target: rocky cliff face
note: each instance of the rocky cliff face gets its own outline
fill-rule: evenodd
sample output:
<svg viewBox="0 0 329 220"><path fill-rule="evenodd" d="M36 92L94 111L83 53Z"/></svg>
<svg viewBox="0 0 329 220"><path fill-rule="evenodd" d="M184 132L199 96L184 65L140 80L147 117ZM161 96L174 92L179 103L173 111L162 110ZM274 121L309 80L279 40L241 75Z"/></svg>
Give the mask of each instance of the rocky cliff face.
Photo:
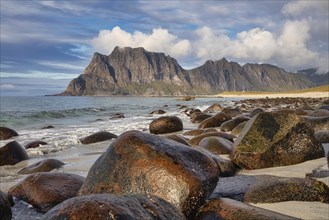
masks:
<svg viewBox="0 0 329 220"><path fill-rule="evenodd" d="M278 67L266 64L248 64L241 66L235 62L229 62L224 58L218 61L208 61L203 65L191 70L185 70L179 65L175 59L162 53L149 52L142 48L122 48L116 47L109 56L95 53L90 63L82 74L77 78L72 80L65 91L61 95L74 95L78 96L85 95L159 95L213 94L218 92L227 90L248 91L279 91L297 89L301 89L313 86L315 85L305 78L292 73L287 72Z"/></svg>

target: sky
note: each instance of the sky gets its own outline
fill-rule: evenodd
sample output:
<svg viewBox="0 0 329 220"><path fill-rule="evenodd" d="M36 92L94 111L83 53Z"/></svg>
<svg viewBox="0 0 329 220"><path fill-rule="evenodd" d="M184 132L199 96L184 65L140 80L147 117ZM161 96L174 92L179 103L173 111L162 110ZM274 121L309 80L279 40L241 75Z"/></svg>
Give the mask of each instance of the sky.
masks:
<svg viewBox="0 0 329 220"><path fill-rule="evenodd" d="M115 46L144 47L147 51L162 52L175 58L184 69L191 69L203 64L206 60L219 60L224 57L230 61L235 61L242 65L246 63L267 63L279 66L288 71L295 72L302 69L317 68L319 74L328 72L329 66L329 31L328 0L283 1L279 0L223 1L173 1L137 1L73 0L69 1L13 0L0 0L0 48L1 52L0 69L0 95L42 95L58 93L64 91L69 82L83 73L95 52L109 55Z"/></svg>

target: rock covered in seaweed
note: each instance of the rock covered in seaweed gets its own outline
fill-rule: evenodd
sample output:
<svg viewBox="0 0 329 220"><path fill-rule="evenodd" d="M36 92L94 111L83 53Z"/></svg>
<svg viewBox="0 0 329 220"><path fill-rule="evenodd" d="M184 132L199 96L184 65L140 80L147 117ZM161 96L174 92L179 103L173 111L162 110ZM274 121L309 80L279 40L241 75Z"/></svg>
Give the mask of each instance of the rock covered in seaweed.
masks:
<svg viewBox="0 0 329 220"><path fill-rule="evenodd" d="M291 165L314 159L319 158L324 156L324 151L321 145L315 138L313 129L309 123L294 114L285 114L277 112L265 113L260 113L251 119L246 125L235 142L232 157L232 161L242 168L251 169L257 169L269 167Z"/></svg>

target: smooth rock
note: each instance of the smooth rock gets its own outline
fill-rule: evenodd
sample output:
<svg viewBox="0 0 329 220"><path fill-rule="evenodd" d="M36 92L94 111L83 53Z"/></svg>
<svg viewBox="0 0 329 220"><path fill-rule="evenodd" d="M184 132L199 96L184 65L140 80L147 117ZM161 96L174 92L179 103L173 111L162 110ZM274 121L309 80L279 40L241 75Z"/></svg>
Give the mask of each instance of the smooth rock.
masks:
<svg viewBox="0 0 329 220"><path fill-rule="evenodd" d="M242 175L237 175L232 177L220 178L215 189L210 197L211 198L220 198L224 197L244 202L261 203L269 203L289 201L314 201L329 203L329 188L325 183L309 178L296 178L282 177L267 175L248 176Z"/></svg>
<svg viewBox="0 0 329 220"><path fill-rule="evenodd" d="M6 140L19 135L18 134L18 133L12 129L5 127L0 127L0 140Z"/></svg>
<svg viewBox="0 0 329 220"><path fill-rule="evenodd" d="M268 210L246 204L238 201L226 198L221 198L219 199L213 199L209 201L203 206L202 206L194 219L197 220L297 220L297 218L292 217L282 214Z"/></svg>
<svg viewBox="0 0 329 220"><path fill-rule="evenodd" d="M245 121L248 121L250 118L246 116L242 115L241 115L222 123L220 127L220 130L224 132L228 132L231 131L237 126L241 123Z"/></svg>
<svg viewBox="0 0 329 220"><path fill-rule="evenodd" d="M218 131L214 128L211 128L207 129L196 129L184 132L183 135L190 136L196 136L200 135L204 133L215 132L216 132Z"/></svg>
<svg viewBox="0 0 329 220"><path fill-rule="evenodd" d="M205 113L197 113L199 114L195 114L191 119L191 122L194 123L199 123L205 120L206 119L211 117L212 115Z"/></svg>
<svg viewBox="0 0 329 220"><path fill-rule="evenodd" d="M221 105L219 103L215 103L210 106L205 110L203 111L209 113L210 113L218 111L221 111L223 109Z"/></svg>
<svg viewBox="0 0 329 220"><path fill-rule="evenodd" d="M249 188L244 197L244 201L250 203L270 203L288 201L316 201L320 202L329 203L329 187L325 183L309 178L288 178L272 176L264 176L263 180L258 180L254 185Z"/></svg>
<svg viewBox="0 0 329 220"><path fill-rule="evenodd" d="M323 109L329 111L329 105L324 105L319 108L319 109Z"/></svg>
<svg viewBox="0 0 329 220"><path fill-rule="evenodd" d="M117 137L118 136L114 134L106 131L100 131L80 139L80 142L83 144L90 144L104 141L112 139Z"/></svg>
<svg viewBox="0 0 329 220"><path fill-rule="evenodd" d="M184 130L183 129L183 124L181 119L175 116L164 116L154 120L150 123L149 128L150 133L155 134L162 134L175 132Z"/></svg>
<svg viewBox="0 0 329 220"><path fill-rule="evenodd" d="M205 128L217 127L221 126L222 123L231 119L231 117L226 114L222 112L220 112L215 115L208 118L204 120L199 124L198 128L204 129Z"/></svg>
<svg viewBox="0 0 329 220"><path fill-rule="evenodd" d="M8 192L9 195L24 200L29 203L42 212L46 212L53 207L58 204L70 198L75 197L83 182L84 178L80 176L75 174L63 173L47 173L41 172L39 173L31 174L23 180L11 188Z"/></svg>
<svg viewBox="0 0 329 220"><path fill-rule="evenodd" d="M157 109L159 110L155 110L149 113L150 114L164 114L167 112L161 109Z"/></svg>
<svg viewBox="0 0 329 220"><path fill-rule="evenodd" d="M130 131L124 133L118 137L102 155L98 158L89 171L88 175L85 182L79 191L79 195L102 193L123 194L132 194L137 193L148 194L152 194L160 197L171 203L185 214L188 218L194 215L197 210L205 201L213 190L217 183L219 172L217 165L214 160L197 150L164 137L157 136L136 131Z"/></svg>
<svg viewBox="0 0 329 220"><path fill-rule="evenodd" d="M222 109L222 111L221 112L226 114L231 117L232 117L232 118L242 114L243 113L240 109L239 107L234 107L236 108L226 108Z"/></svg>
<svg viewBox="0 0 329 220"><path fill-rule="evenodd" d="M207 132L200 135L196 136L189 140L188 141L189 144L192 145L198 145L200 141L204 138L213 136L214 137L221 137L233 142L233 139L237 137L234 135L222 132Z"/></svg>
<svg viewBox="0 0 329 220"><path fill-rule="evenodd" d="M23 147L26 149L32 148L36 148L40 146L41 145L45 145L49 144L43 141L33 141L28 143Z"/></svg>
<svg viewBox="0 0 329 220"><path fill-rule="evenodd" d="M259 113L264 112L264 110L260 108L258 108L254 109L251 113L250 112L248 116L251 118L258 114Z"/></svg>
<svg viewBox="0 0 329 220"><path fill-rule="evenodd" d="M113 219L138 219L161 220L184 220L185 218L181 212L168 202L158 197L151 195L148 196L144 195L125 195L103 194L95 194L91 195L81 196L69 199L58 205L53 208L45 214L44 219L50 220L61 219Z"/></svg>
<svg viewBox="0 0 329 220"><path fill-rule="evenodd" d="M321 144L316 139L312 128L310 124L295 114L283 114L275 112L269 113L263 112L265 113L260 113L251 119L246 125L235 142L233 152L231 156L233 162L242 168L249 169L257 169L269 167L282 166L290 165L304 162L308 160L319 158L324 156L324 150Z"/></svg>
<svg viewBox="0 0 329 220"><path fill-rule="evenodd" d="M109 118L112 119L116 119L125 118L124 114L122 113L115 113Z"/></svg>
<svg viewBox="0 0 329 220"><path fill-rule="evenodd" d="M2 220L11 220L12 218L11 204L8 198L8 195L2 191L0 189L0 216Z"/></svg>
<svg viewBox="0 0 329 220"><path fill-rule="evenodd" d="M247 123L249 121L245 121L241 123L234 128L231 132L232 135L238 136L241 132Z"/></svg>
<svg viewBox="0 0 329 220"><path fill-rule="evenodd" d="M211 136L210 137L206 137L201 140L198 144L199 146L204 148L217 155L224 154L230 154L231 151L233 147L233 142L221 137Z"/></svg>
<svg viewBox="0 0 329 220"><path fill-rule="evenodd" d="M186 139L181 135L180 135L172 134L174 135L170 135L166 136L166 138L176 141L185 145L190 146Z"/></svg>
<svg viewBox="0 0 329 220"><path fill-rule="evenodd" d="M29 159L28 155L24 147L19 144L18 142L14 141L7 143L6 145L0 148L0 166L7 165L15 165L15 164L20 162L21 161Z"/></svg>
<svg viewBox="0 0 329 220"><path fill-rule="evenodd" d="M56 159L46 159L41 161L40 161L23 168L23 169L18 172L18 174L30 174L40 172L48 172L61 167L65 164L64 163Z"/></svg>

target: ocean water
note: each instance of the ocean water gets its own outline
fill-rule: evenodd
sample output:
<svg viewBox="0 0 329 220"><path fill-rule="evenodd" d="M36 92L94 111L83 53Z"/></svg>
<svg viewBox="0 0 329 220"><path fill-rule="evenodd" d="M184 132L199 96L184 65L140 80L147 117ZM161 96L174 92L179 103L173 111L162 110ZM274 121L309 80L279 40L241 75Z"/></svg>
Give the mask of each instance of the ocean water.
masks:
<svg viewBox="0 0 329 220"><path fill-rule="evenodd" d="M153 110L162 109L168 112L164 115L175 115L179 117L183 120L185 129L193 127L188 118L177 105L182 105L203 110L212 104L217 102L224 106L230 106L235 99L212 98L198 98L192 101L186 102L177 100L171 97L69 97L41 96L39 97L1 97L0 104L0 125L11 128L18 132L19 136L14 139L23 145L33 140L42 140L47 142L48 146L40 151L31 149L28 154L42 154L59 151L79 144L79 138L83 137L98 131L108 131L118 135L129 130L139 130L148 132L148 126L152 120L161 116L148 114ZM110 118L116 113L120 113L124 114L125 118L114 119ZM50 129L41 129L50 125L55 128ZM0 141L1 147L9 141Z"/></svg>
<svg viewBox="0 0 329 220"><path fill-rule="evenodd" d="M105 151L112 141L112 140L97 143L89 145L82 145L78 139L99 131L107 131L119 135L130 130L137 130L148 132L148 128L151 121L163 115L153 115L149 112L159 109L165 110L167 115L175 115L182 119L185 130L195 129L197 125L191 123L189 119L180 107L182 105L193 108L205 109L214 103L219 103L223 106L232 106L237 99L211 98L197 98L192 101L179 101L172 97L70 97L40 96L38 97L1 97L0 102L0 125L11 128L18 132L19 136L6 140L0 141L0 148L11 141L15 140L23 146L32 141L41 140L49 144L32 149L26 149L30 159L19 163L13 166L4 166L0 167L0 186L4 192L16 182L24 177L24 175L17 175L18 171L28 165L47 158L55 158L67 163L62 170L64 172L70 172L86 176L90 167L100 154ZM112 116L117 113L121 113L126 117L113 119ZM54 127L49 129L41 129L50 125Z"/></svg>

